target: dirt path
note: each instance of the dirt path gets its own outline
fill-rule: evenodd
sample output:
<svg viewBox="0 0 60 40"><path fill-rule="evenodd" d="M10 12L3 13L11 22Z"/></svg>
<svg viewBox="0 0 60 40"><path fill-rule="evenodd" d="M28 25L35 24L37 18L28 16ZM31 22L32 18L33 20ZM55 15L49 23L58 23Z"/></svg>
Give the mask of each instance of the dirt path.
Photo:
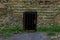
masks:
<svg viewBox="0 0 60 40"><path fill-rule="evenodd" d="M49 37L44 33L36 32L34 33L29 33L17 34L12 36L5 40L49 40ZM2 39L2 37L0 40L4 40L6 39Z"/></svg>

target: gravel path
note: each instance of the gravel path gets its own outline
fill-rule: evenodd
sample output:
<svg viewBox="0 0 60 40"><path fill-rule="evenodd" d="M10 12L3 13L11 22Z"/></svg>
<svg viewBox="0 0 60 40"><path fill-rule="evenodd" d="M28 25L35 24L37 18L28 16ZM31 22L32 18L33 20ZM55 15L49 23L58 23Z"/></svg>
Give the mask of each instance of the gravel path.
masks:
<svg viewBox="0 0 60 40"><path fill-rule="evenodd" d="M34 33L29 33L17 34L12 36L7 39L8 40L49 40L49 37L44 33L36 32ZM2 40L2 39L1 38L1 40Z"/></svg>

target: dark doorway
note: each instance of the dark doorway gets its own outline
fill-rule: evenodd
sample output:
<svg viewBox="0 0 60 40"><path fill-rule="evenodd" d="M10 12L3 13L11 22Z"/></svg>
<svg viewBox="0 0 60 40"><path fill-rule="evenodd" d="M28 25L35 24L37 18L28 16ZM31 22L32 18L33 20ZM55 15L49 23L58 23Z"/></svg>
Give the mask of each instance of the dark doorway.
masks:
<svg viewBox="0 0 60 40"><path fill-rule="evenodd" d="M24 12L23 15L23 24L24 30L35 30L36 32L37 22L37 12Z"/></svg>

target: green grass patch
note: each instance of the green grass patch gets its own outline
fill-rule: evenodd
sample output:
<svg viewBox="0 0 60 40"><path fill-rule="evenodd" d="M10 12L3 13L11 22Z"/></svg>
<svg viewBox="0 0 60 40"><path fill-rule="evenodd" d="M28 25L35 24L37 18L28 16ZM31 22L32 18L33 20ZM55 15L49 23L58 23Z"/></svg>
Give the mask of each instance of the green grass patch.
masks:
<svg viewBox="0 0 60 40"><path fill-rule="evenodd" d="M5 38L9 37L11 35L23 32L25 31L19 27L21 26L17 25L14 25L16 26L8 27L4 27L0 28L0 33L2 33L2 37Z"/></svg>
<svg viewBox="0 0 60 40"><path fill-rule="evenodd" d="M50 26L42 26L37 29L38 32L60 32L60 25L58 24L54 24Z"/></svg>
<svg viewBox="0 0 60 40"><path fill-rule="evenodd" d="M47 35L51 36L55 36L57 34L55 33L60 33L60 24L56 23L52 24L54 25L46 26L47 25L41 26L38 28L37 29L38 32L46 32L47 34Z"/></svg>

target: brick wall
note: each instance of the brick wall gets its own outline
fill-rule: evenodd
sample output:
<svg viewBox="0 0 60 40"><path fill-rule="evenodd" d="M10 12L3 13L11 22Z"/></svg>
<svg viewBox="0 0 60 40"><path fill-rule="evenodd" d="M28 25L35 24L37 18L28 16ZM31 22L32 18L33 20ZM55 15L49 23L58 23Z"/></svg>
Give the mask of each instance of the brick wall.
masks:
<svg viewBox="0 0 60 40"><path fill-rule="evenodd" d="M54 22L56 21L54 21L55 19L54 20L55 16L56 15L60 13L59 10L60 12L59 8L60 10L60 4L59 0L57 1L51 1L53 0L49 1L51 0L45 1L44 0L42 1L36 0L38 1L35 0L31 1L33 0L27 1L29 2L22 0L16 0L18 1L14 0L9 0L9 1L5 3L3 1L3 3L6 7L4 8L7 8L7 17L5 18L7 21L5 24L9 26L12 25L17 25L14 23L17 23L22 24L23 22L22 23L23 17L23 12L28 11L26 10L30 10L34 11L32 10L37 11L38 16L37 17L37 24L38 26L43 25L49 25L53 23ZM18 20L17 22L15 21ZM16 16L17 16L17 17L16 18ZM10 20L10 18L11 18L11 19ZM8 21L8 19L9 19L9 20ZM12 19L13 19L13 20L12 21ZM15 19L17 20L14 20Z"/></svg>

